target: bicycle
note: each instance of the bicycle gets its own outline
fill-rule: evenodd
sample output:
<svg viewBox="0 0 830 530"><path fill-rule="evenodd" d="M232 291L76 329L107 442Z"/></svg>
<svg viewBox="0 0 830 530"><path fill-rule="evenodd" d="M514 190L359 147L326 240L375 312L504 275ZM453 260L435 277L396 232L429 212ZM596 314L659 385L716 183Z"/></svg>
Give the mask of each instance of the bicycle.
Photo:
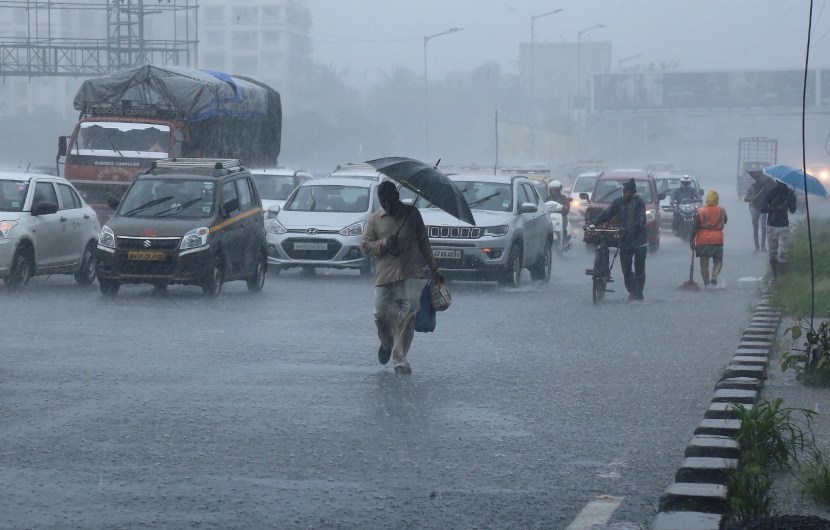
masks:
<svg viewBox="0 0 830 530"><path fill-rule="evenodd" d="M618 241L620 232L618 228L598 228L590 229L586 227L584 241L595 244L594 264L593 269L585 269L585 274L592 277L592 298L595 305L602 301L606 292L615 292L607 288L607 284L613 282L611 272L619 251ZM614 255L609 259L611 245L615 247Z"/></svg>

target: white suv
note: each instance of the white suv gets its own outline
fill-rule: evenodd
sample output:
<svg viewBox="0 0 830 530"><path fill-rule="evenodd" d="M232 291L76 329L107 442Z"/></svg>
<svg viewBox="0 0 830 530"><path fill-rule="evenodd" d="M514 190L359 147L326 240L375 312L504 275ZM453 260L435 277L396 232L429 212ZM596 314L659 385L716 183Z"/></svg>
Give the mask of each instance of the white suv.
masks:
<svg viewBox="0 0 830 530"><path fill-rule="evenodd" d="M450 175L449 177L459 189L472 211L476 224L472 226L455 218L422 200L418 203L429 237L434 256L442 273L456 277L497 281L516 288L520 285L522 270L528 268L532 279L545 282L550 279L553 229L549 212L532 181L521 175Z"/></svg>
<svg viewBox="0 0 830 530"><path fill-rule="evenodd" d="M13 172L0 172L0 276L9 288L20 288L27 284L31 276L51 274L73 274L79 284L86 285L94 282L96 271L95 246L100 227L94 210L85 203L67 179L48 175Z"/></svg>

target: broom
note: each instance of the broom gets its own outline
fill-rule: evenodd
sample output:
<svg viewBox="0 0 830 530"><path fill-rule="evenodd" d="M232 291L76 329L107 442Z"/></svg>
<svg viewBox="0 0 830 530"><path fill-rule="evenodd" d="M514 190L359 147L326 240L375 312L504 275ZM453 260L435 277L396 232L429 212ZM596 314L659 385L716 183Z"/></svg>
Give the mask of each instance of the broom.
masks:
<svg viewBox="0 0 830 530"><path fill-rule="evenodd" d="M694 248L691 251L691 261L690 266L689 277L688 281L683 283L678 289L684 291L699 291L701 290L698 284L693 280L694 260Z"/></svg>

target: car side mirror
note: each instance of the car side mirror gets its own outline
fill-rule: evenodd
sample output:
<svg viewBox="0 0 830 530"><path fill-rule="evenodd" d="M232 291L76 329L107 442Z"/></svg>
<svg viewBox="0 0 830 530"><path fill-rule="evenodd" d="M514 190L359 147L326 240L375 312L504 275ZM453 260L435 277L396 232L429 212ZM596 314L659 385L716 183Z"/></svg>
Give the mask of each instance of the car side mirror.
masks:
<svg viewBox="0 0 830 530"><path fill-rule="evenodd" d="M274 205L269 207L266 213L266 219L273 219L277 217L277 215L281 210L280 206L278 205Z"/></svg>
<svg viewBox="0 0 830 530"><path fill-rule="evenodd" d="M519 209L519 213L523 214L530 213L534 213L538 211L538 209L537 205L529 202L525 202L527 203L522 203Z"/></svg>
<svg viewBox="0 0 830 530"><path fill-rule="evenodd" d="M225 216L229 216L231 212L233 212L239 208L239 202L238 198L233 198L223 203L223 212Z"/></svg>
<svg viewBox="0 0 830 530"><path fill-rule="evenodd" d="M120 200L115 197L111 196L110 196L108 197L107 198L106 203L111 209L116 210L120 204Z"/></svg>
<svg viewBox="0 0 830 530"><path fill-rule="evenodd" d="M665 192L661 192L658 196L658 200L660 200L661 201L665 199L667 195L666 194Z"/></svg>
<svg viewBox="0 0 830 530"><path fill-rule="evenodd" d="M579 194L579 198L586 201L590 200L588 193L584 192L580 192Z"/></svg>
<svg viewBox="0 0 830 530"><path fill-rule="evenodd" d="M46 201L35 204L32 208L31 213L34 216L53 214L58 211L58 204L51 202Z"/></svg>
<svg viewBox="0 0 830 530"><path fill-rule="evenodd" d="M67 136L59 136L58 152L58 156L66 156L67 152L68 138Z"/></svg>

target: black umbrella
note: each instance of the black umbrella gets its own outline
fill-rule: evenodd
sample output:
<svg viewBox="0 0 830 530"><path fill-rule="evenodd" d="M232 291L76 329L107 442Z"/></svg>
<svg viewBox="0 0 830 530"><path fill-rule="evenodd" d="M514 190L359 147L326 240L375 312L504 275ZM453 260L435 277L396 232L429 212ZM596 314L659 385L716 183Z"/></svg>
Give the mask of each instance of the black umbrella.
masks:
<svg viewBox="0 0 830 530"><path fill-rule="evenodd" d="M434 166L414 159L403 157L386 157L366 162L371 165L381 173L428 201L440 209L464 222L475 225L475 221L471 211L463 195L451 180Z"/></svg>

